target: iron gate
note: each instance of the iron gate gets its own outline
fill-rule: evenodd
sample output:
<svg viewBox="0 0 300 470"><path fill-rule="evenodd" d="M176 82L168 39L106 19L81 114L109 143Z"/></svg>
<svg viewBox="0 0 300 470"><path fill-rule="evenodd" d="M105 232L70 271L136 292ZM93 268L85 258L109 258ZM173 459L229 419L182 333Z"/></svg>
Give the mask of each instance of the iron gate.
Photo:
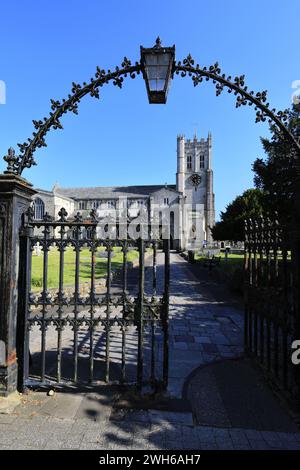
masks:
<svg viewBox="0 0 300 470"><path fill-rule="evenodd" d="M276 387L292 396L296 396L298 392L296 370L291 361L292 343L297 337L296 311L295 296L297 290L295 277L292 240L288 228L280 225L276 218L262 217L256 220L247 220L245 228L245 250L244 254L245 268L245 349L263 369L266 375Z"/></svg>
<svg viewBox="0 0 300 470"><path fill-rule="evenodd" d="M145 382L166 389L168 380L168 326L170 261L169 240L162 241L151 238L123 239L98 236L98 222L93 211L86 220L78 213L73 220L68 219L65 209L60 210L58 219L54 220L46 213L43 220L34 220L32 207L25 215L20 235L19 302L18 314L19 356L19 388L23 390L27 386L56 382L56 386L68 383L96 383L100 381L126 383L135 383L140 389ZM156 263L159 256L162 263Z"/></svg>

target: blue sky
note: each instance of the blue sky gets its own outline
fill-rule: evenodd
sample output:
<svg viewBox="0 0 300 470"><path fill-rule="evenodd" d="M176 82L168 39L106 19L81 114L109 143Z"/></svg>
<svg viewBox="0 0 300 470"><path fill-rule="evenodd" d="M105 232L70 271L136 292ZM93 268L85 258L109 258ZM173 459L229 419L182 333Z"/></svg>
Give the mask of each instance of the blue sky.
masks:
<svg viewBox="0 0 300 470"><path fill-rule="evenodd" d="M40 119L50 112L50 98L60 99L68 95L72 82L88 81L94 74L96 65L106 69L119 65L125 55L133 61L139 60L139 45L152 46L158 34L165 45L176 44L176 58L181 61L189 52L202 67L218 60L224 72L232 75L245 73L249 88L258 91L265 89L269 90L269 100L274 107L281 109L291 106L292 82L300 79L299 19L300 15L300 0L267 0L229 1L177 0L144 2L135 0L108 2L93 0L86 2L64 0L47 2L40 0L22 1L2 2L0 14L0 79L6 83L6 105L0 105L0 155L4 156L8 148L26 140L33 131L32 119ZM78 117L72 114L63 117L64 130L51 131L47 138L48 147L36 151L37 166L22 174L35 185L49 190L56 181L62 186L81 186L174 183L176 168L176 135L181 132L192 138L196 127L199 138L211 131L213 136L213 162L215 178L216 210L221 210L237 195L254 184L251 165L255 158L263 154L259 137L268 135L268 125L256 124L253 108L235 109L234 97L225 93L216 99L213 85L206 82L194 89L190 79L174 77L166 106L148 105L143 79L139 76L136 80L127 79L122 90L110 85L102 88L100 101L87 97L80 104ZM1 160L0 171L4 170L4 164Z"/></svg>

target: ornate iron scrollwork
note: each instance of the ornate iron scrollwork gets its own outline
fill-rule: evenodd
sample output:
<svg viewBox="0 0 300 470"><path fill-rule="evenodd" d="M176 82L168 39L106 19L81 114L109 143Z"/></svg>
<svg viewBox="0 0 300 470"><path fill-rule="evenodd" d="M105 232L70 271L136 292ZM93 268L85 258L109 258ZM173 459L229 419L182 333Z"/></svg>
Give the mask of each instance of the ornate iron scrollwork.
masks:
<svg viewBox="0 0 300 470"><path fill-rule="evenodd" d="M142 70L142 64L136 61L134 65L125 57L119 69L118 65L114 71L106 71L97 66L95 76L91 78L89 83L85 82L81 85L73 82L71 92L66 99L61 101L51 99L51 111L49 117L45 117L41 120L33 120L35 131L27 141L18 145L21 154L17 155L12 147L4 158L7 163L7 168L6 172L21 175L24 169L36 165L33 155L36 149L47 146L45 137L50 129L63 129L60 119L67 111L78 115L78 104L83 97L88 94L93 97L99 99L99 88L112 81L114 86L122 87L125 77L130 76L133 80ZM188 76L192 78L194 86L199 85L205 78L206 82L210 80L216 85L216 95L219 96L225 88L236 96L236 107L247 105L255 107L256 115L256 122L264 122L268 120L280 137L289 141L297 154L300 156L300 142L290 131L287 125L289 109L281 111L271 107L267 100L267 90L259 92L249 91L245 83L245 76L241 75L233 78L222 73L218 62L208 67L199 67L190 54L182 61L175 62L172 72L172 78L176 74L182 77Z"/></svg>
<svg viewBox="0 0 300 470"><path fill-rule="evenodd" d="M167 354L164 352L164 361L160 370L158 365L157 348L158 335L162 335L165 351L167 343L167 319L169 274L164 277L164 295L158 295L156 290L157 280L156 260L157 240L149 239L145 241L138 239L100 239L96 230L100 223L94 211L84 218L78 213L76 217L69 218L65 208L60 208L57 218L51 218L47 215L43 219L35 220L30 209L23 223L23 229L28 241L28 262L26 270L28 278L26 289L26 331L38 326L41 331L41 360L40 380L44 382L47 372L46 350L47 352L46 333L49 328L53 333L53 326L57 333L57 358L56 379L59 384L62 380L62 370L63 352L65 345L62 333L65 329L74 337L74 349L69 351L73 356L74 367L70 374L74 383L78 382L78 358L80 354L79 339L84 330L89 344L86 349L89 359L88 365L90 382L98 378L94 373L93 364L97 357L95 344L100 334L105 342L105 380L110 381L109 366L113 358L111 351L115 346L116 337L121 350L121 380L124 384L128 378L126 374L128 344L132 339L132 331L136 341L137 348L144 348L144 336L150 341L151 353L151 379L156 376L154 372L161 375L161 382L166 384L168 373ZM41 248L43 259L42 281L39 289L30 290L30 270L33 249L38 244ZM50 250L55 247L58 255L57 265L59 275L58 286L52 288L49 273ZM74 281L72 286L63 284L68 263L64 255L68 246L74 254ZM147 296L145 292L145 251L149 247L149 261L152 253L152 283L147 281ZM138 272L134 273L134 269L127 257L129 248L137 250ZM86 287L80 276L82 266L87 267L88 279ZM122 253L121 261L112 266L112 258L114 251ZM103 263L97 256L97 250L102 251L104 247L108 259ZM128 284L128 273L137 277L138 286ZM143 356L137 356L137 370L141 371L143 367ZM142 374L137 374L136 383L140 387L144 379ZM165 253L165 267L169 262L168 249ZM81 253L84 248L90 251L81 259ZM94 229L91 239L87 234L89 229ZM116 334L116 326L120 330Z"/></svg>
<svg viewBox="0 0 300 470"><path fill-rule="evenodd" d="M112 81L114 86L122 87L125 77L130 76L133 80L141 71L141 65L137 62L133 65L130 60L125 57L120 67L116 66L115 71L110 70L106 71L97 66L95 76L91 78L89 83L85 82L81 85L73 82L71 92L67 99L63 99L62 101L51 99L51 110L49 116L42 119L44 120L32 120L35 130L32 135L26 142L17 144L21 154L16 155L15 150L11 147L4 159L7 163L7 168L6 172L21 175L24 169L36 165L33 155L37 148L46 147L45 137L51 128L55 129L64 129L59 119L68 112L72 112L78 115L78 105L83 97L88 94L93 97L99 99L99 88Z"/></svg>
<svg viewBox="0 0 300 470"><path fill-rule="evenodd" d="M245 347L264 371L268 371L268 379L272 381L283 390L287 390L293 394L294 390L293 378L288 362L288 353L292 339L295 334L295 312L292 293L294 279L292 265L292 256L291 251L292 239L287 226L281 225L278 220L278 214L274 213L270 216L260 217L256 219L245 220L244 276L245 310Z"/></svg>
<svg viewBox="0 0 300 470"><path fill-rule="evenodd" d="M198 86L204 79L207 81L211 80L216 86L216 95L219 96L223 91L225 87L229 94L233 92L236 97L236 108L245 105L254 106L256 113L256 122L264 122L267 120L273 126L273 130L283 139L287 139L291 144L291 146L300 157L300 141L290 131L287 125L288 124L289 108L282 111L271 108L269 102L267 102L267 91L265 90L256 93L248 90L248 86L245 85L245 75L237 76L233 78L222 73L218 62L208 67L201 68L194 60L190 54L182 62L180 61L174 64L174 73L183 77L190 76L192 79L194 86Z"/></svg>

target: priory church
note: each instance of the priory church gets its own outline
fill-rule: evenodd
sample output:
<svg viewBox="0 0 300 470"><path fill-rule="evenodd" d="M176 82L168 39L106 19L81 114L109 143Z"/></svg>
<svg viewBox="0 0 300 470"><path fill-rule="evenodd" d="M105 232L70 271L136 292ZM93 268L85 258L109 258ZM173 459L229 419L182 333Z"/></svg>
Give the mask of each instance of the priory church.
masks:
<svg viewBox="0 0 300 470"><path fill-rule="evenodd" d="M183 250L192 249L197 233L197 248L205 245L209 246L213 242L210 229L215 223L215 214L213 184L212 155L212 137L209 133L207 138L200 138L186 139L184 135L177 135L177 163L176 184L139 185L133 186L103 187L104 186L89 187L65 188L56 183L51 192L38 188L33 203L35 220L42 219L46 212L57 220L60 209L64 207L68 213L68 217L73 217L78 211L84 217L89 215L92 210L96 211L97 216L100 220L119 210L126 210L129 217L135 218L143 210L147 209L151 219L154 208L159 211L169 212L171 243L172 249Z"/></svg>

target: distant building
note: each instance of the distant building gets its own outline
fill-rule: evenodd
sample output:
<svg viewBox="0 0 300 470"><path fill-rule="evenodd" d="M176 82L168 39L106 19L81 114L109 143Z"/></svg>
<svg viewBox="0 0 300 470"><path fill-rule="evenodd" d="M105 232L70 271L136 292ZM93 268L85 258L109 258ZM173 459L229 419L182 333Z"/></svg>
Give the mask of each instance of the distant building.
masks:
<svg viewBox="0 0 300 470"><path fill-rule="evenodd" d="M93 209L100 220L106 218L113 214L117 214L126 211L128 218L132 219L147 212L150 224L156 216L161 224L167 219L170 226L170 231L172 247L181 250L200 248L204 245L212 243L210 228L215 224L212 160L212 139L210 133L207 139L200 139L186 140L183 135L177 136L177 162L176 185L155 185L112 187L62 188L56 183L51 191L39 189L34 199L34 213L36 219L42 219L46 212L57 220L60 208L65 207L69 217L73 217L78 212L87 217Z"/></svg>

